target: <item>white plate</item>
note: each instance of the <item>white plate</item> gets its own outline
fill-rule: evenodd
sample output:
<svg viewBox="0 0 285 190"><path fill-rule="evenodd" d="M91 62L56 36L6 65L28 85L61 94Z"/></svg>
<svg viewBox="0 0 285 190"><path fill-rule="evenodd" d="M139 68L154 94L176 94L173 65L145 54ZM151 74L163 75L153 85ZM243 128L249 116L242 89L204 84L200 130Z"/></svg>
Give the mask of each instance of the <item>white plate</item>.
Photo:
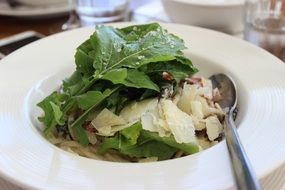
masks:
<svg viewBox="0 0 285 190"><path fill-rule="evenodd" d="M4 1L5 2L0 1L0 15L5 16L10 16L22 18L31 18L35 19L44 18L49 18L61 16L66 14L71 10L70 6L66 3L59 4L43 5L37 5L39 6L31 5L27 5L23 4L23 5L12 8Z"/></svg>
<svg viewBox="0 0 285 190"><path fill-rule="evenodd" d="M178 159L153 163L138 164L130 163L126 164L97 161L73 155L57 148L47 142L40 134L35 126L35 99L46 96L47 91L57 88L57 83L67 76L74 68L74 59L75 48L89 37L94 28L82 28L47 37L20 49L1 60L0 69L0 172L2 176L22 186L43 189L97 189L158 190L222 189L232 188L234 184L226 145L224 141L209 149L193 155ZM236 38L220 33L200 28L171 24L163 24L169 31L183 38L188 48L186 52L192 59L193 63L198 66L203 74L207 76L217 72L224 72L232 75L239 89L239 103L238 132L259 179L263 178L285 162L285 150L283 146L285 142L285 105L285 82L284 78L285 66L281 61L265 51ZM116 24L120 27L127 24Z"/></svg>

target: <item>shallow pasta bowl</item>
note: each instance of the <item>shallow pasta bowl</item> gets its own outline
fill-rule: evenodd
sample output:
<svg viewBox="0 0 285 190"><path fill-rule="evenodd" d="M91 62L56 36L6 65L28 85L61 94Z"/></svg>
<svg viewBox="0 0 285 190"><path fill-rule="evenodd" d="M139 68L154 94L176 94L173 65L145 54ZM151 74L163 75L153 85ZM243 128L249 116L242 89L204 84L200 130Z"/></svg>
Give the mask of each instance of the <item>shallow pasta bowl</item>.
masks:
<svg viewBox="0 0 285 190"><path fill-rule="evenodd" d="M45 96L60 85L61 80L71 74L74 69L74 55L76 47L92 34L95 28L82 28L48 37L22 48L0 61L0 170L1 176L21 186L30 188L43 189L138 189L172 190L201 189L226 189L233 188L234 184L226 145L224 141L206 150L196 154L177 159L152 163L114 163L94 160L74 155L64 151L52 145L41 135L36 118L38 111L35 105L39 99ZM285 83L284 78L285 66L281 61L265 51L236 38L220 33L205 29L181 25L169 24L163 24L162 26L184 39L186 44L189 49L184 52L200 70L200 74L207 77L213 74L222 72L231 75L237 84L239 95L239 111L237 121L239 135L259 179L262 180L278 167L285 163L285 150L281 145L285 143L284 128L285 119L283 115L285 111ZM131 23L120 23L113 26L122 27Z"/></svg>

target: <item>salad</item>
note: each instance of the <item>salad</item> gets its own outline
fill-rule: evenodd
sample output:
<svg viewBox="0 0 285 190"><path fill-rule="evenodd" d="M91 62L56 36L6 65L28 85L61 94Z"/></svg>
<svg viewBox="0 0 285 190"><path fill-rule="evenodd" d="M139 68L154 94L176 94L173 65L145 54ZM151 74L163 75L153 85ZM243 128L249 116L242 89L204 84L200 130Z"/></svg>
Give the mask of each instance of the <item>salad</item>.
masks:
<svg viewBox="0 0 285 190"><path fill-rule="evenodd" d="M64 80L60 88L37 104L45 112L38 118L44 125L43 133L50 142L63 149L82 156L102 160L122 162L145 162L172 159L196 153L213 145L222 140L224 113L217 102L221 97L218 90L213 88L210 80L195 75L198 70L182 52L186 48L182 39L168 32L155 22L150 24L129 26L124 28L116 28L109 26L97 26L95 32L77 48L75 56L76 69L70 77Z"/></svg>

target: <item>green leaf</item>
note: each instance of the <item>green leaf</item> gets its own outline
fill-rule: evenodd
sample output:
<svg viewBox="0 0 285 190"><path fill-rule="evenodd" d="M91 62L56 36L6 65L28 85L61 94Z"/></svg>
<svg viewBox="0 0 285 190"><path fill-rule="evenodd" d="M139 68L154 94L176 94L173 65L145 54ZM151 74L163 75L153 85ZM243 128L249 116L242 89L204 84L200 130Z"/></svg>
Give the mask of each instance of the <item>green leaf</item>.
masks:
<svg viewBox="0 0 285 190"><path fill-rule="evenodd" d="M77 103L80 109L86 110L93 106L93 105L97 104L103 100L103 99L107 97L102 93L99 91L88 91L87 93L80 95L76 96ZM106 90L105 95L107 92Z"/></svg>
<svg viewBox="0 0 285 190"><path fill-rule="evenodd" d="M183 56L179 55L181 56L176 56L176 61L189 67L189 70L191 74L195 73L199 71L198 68L197 68L193 65L191 60L184 56Z"/></svg>
<svg viewBox="0 0 285 190"><path fill-rule="evenodd" d="M110 71L103 76L102 77L101 79L108 80L112 82L114 84L122 84L125 80L127 77L128 73L126 68L123 68L119 69L115 69Z"/></svg>
<svg viewBox="0 0 285 190"><path fill-rule="evenodd" d="M175 36L168 33L157 24L149 24L149 26L153 25L155 30L149 30L147 34L146 31L138 31L132 32L141 37L140 40L131 40L127 29L116 29L112 27L108 26L96 26L96 32L91 36L90 41L95 51L94 54L94 68L102 68L100 72L106 73L111 70L115 68L120 68L124 67L133 68L137 68L144 64L152 62L173 60L176 56L180 54L179 51L185 48L183 41L179 38Z"/></svg>
<svg viewBox="0 0 285 190"><path fill-rule="evenodd" d="M66 98L66 94L61 94L58 92L53 92L43 100L37 104L44 112L44 115L38 118L40 121L44 123L45 127L44 131L45 133L46 134L53 129L56 125L57 124L64 123L64 121L58 118L62 118L60 117L59 117L61 110L60 112L60 107L63 102ZM54 105L54 107L51 106Z"/></svg>
<svg viewBox="0 0 285 190"><path fill-rule="evenodd" d="M63 81L63 89L65 93L66 91L69 95L73 95L77 93L84 85L84 80L83 80L81 75L79 71L75 71L70 77L64 80Z"/></svg>
<svg viewBox="0 0 285 190"><path fill-rule="evenodd" d="M76 70L80 72L81 73L86 76L90 76L94 74L93 62L93 58L89 56L83 51L80 49L79 48L76 52L75 56Z"/></svg>
<svg viewBox="0 0 285 190"><path fill-rule="evenodd" d="M150 24L146 24L134 25L126 27L119 29L120 31L126 35L126 40L131 41L136 41L142 38L143 36L152 31L155 31L161 28L161 26L157 23L152 23Z"/></svg>
<svg viewBox="0 0 285 190"><path fill-rule="evenodd" d="M120 137L121 137L118 133L117 135L113 137L105 138L103 142L97 150L96 153L103 155L108 151L111 149L121 150L120 149L120 145L121 147L120 142L121 142Z"/></svg>
<svg viewBox="0 0 285 190"><path fill-rule="evenodd" d="M133 145L136 144L138 138L142 129L142 127L141 123L138 122L132 125L132 126L125 129L121 130L121 135L125 137L129 143Z"/></svg>
<svg viewBox="0 0 285 190"><path fill-rule="evenodd" d="M142 72L140 72L134 69L128 69L128 72L127 77L123 83L125 86L137 88L144 88L153 90L159 92L160 90L158 86L153 82L152 81L147 75Z"/></svg>
<svg viewBox="0 0 285 190"><path fill-rule="evenodd" d="M89 140L87 135L84 129L80 126L79 126L75 128L76 137L77 137L79 141L82 146L87 146L89 144Z"/></svg>
<svg viewBox="0 0 285 190"><path fill-rule="evenodd" d="M140 88L144 88L154 90L159 92L159 87L154 83L152 81L147 75L134 69L128 69L124 68L122 69L115 69L109 72L102 77L102 79L108 80L112 82L114 84L122 84L126 86L127 87Z"/></svg>
<svg viewBox="0 0 285 190"><path fill-rule="evenodd" d="M177 150L177 149L167 145L168 144L161 143L157 141L150 141L143 144L130 146L125 148L121 149L121 153L128 155L132 157L136 157L140 158L145 157L158 157L159 160L164 160L169 159L174 155Z"/></svg>
<svg viewBox="0 0 285 190"><path fill-rule="evenodd" d="M97 149L97 153L100 154L105 154L108 150L113 149L117 150L123 154L126 155L133 157L141 158L148 157L158 157L159 160L165 160L170 158L174 155L177 150L176 148L171 147L166 144L161 143L156 141L148 141L142 144L137 144L133 145L128 141L121 135L116 135L115 137L107 138L106 138L101 146Z"/></svg>
<svg viewBox="0 0 285 190"><path fill-rule="evenodd" d="M153 90L147 89L145 91L141 96L139 100L142 100L154 97L157 97L158 96L158 92Z"/></svg>
<svg viewBox="0 0 285 190"><path fill-rule="evenodd" d="M103 142L97 151L98 154L104 154L110 149L116 149L120 151L122 149L124 149L129 146L136 144L138 137L142 128L141 123L138 122L127 128L122 130L118 133L117 133L115 137L113 137L105 138Z"/></svg>
<svg viewBox="0 0 285 190"><path fill-rule="evenodd" d="M166 144L149 138L145 139L145 138L140 136L141 132L144 131L140 123L135 123L135 124L131 126L128 128L122 130L114 137L105 138L103 142L96 152L99 154L105 154L108 150L112 149L116 149L117 150L123 154L133 157L139 157L137 158L146 157L157 157L160 159L158 160L163 160L171 158L177 150L177 149Z"/></svg>
<svg viewBox="0 0 285 190"><path fill-rule="evenodd" d="M191 61L187 58L181 56L177 56L175 60L164 62L151 63L140 68L140 70L148 74L154 74L159 73L160 75L164 72L168 72L169 73L173 76L177 83L178 83L183 79L197 72L198 70L193 66Z"/></svg>
<svg viewBox="0 0 285 190"><path fill-rule="evenodd" d="M53 111L53 116L55 120L57 123L57 124L62 125L64 124L63 115L62 110L61 112L60 107L51 101L50 103Z"/></svg>
<svg viewBox="0 0 285 190"><path fill-rule="evenodd" d="M142 130L140 134L140 138L144 140L149 139L157 141L168 145L172 147L183 151L186 153L191 154L195 153L199 151L199 148L197 144L191 143L177 143L173 136L167 137L161 137L157 134L159 133L151 132L146 130Z"/></svg>
<svg viewBox="0 0 285 190"><path fill-rule="evenodd" d="M91 44L89 39L88 39L82 43L77 49L79 50L79 49L86 53L87 54L91 55L90 54L89 51L90 53L93 49L92 45Z"/></svg>

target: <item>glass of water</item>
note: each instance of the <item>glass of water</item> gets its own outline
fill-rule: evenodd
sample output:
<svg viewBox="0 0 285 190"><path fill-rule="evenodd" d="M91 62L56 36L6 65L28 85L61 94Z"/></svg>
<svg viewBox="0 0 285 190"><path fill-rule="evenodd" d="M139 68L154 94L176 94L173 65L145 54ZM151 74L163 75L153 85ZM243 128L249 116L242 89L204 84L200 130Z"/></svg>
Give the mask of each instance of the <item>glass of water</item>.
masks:
<svg viewBox="0 0 285 190"><path fill-rule="evenodd" d="M75 0L75 5L76 11L79 16L82 25L85 26L92 25L100 23L105 23L119 21L125 21L128 15L128 7L129 1L127 0Z"/></svg>
<svg viewBox="0 0 285 190"><path fill-rule="evenodd" d="M263 48L276 56L285 62L285 0L246 0L245 7L245 24L244 39L254 44Z"/></svg>

